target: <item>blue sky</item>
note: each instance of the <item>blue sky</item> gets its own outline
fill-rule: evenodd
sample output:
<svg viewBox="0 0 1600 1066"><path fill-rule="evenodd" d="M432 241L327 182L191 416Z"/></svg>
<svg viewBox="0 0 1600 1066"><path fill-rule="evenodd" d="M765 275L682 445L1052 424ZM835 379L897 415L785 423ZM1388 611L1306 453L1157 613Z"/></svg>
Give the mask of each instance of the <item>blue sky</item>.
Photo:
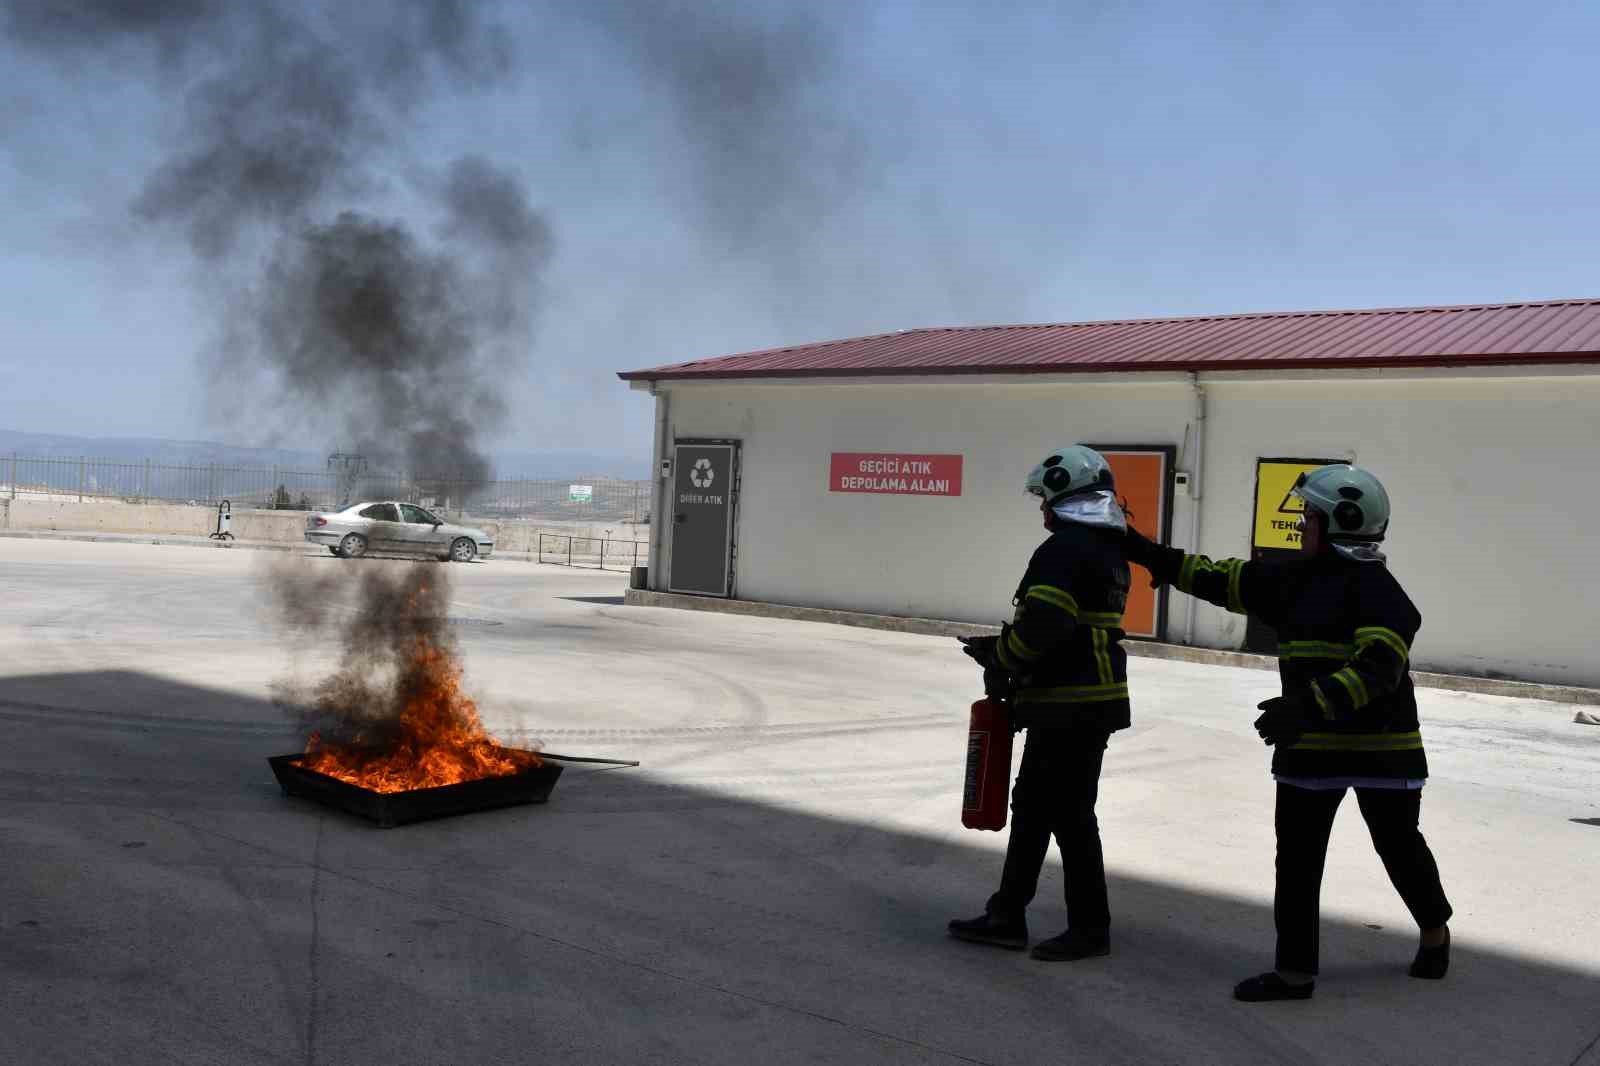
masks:
<svg viewBox="0 0 1600 1066"><path fill-rule="evenodd" d="M526 358L504 376L511 416L486 441L500 451L557 448L649 454L650 405L615 379L614 371L759 347L915 326L1600 296L1594 249L1600 245L1600 121L1593 103L1600 6L1574 4L980 4L550 3L504 7L503 32L519 59L500 80L433 92L373 150L376 181L322 202L430 226L416 190L456 154L479 153L519 177L554 238L549 262L529 290L538 307ZM184 131L187 84L161 52L122 43L61 53L12 38L0 46L0 192L7 207L0 253L0 428L47 432L289 441L321 448L316 420L278 425L210 385L208 353L219 345L218 285L250 283L248 254L223 277L199 264L179 235L137 220L128 207ZM351 29L318 24L335 50Z"/></svg>

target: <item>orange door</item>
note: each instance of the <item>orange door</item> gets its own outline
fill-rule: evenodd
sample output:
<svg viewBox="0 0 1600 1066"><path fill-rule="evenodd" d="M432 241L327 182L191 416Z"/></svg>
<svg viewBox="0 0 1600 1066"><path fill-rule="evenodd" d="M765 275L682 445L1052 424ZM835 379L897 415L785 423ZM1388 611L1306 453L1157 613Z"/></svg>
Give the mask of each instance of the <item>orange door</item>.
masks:
<svg viewBox="0 0 1600 1066"><path fill-rule="evenodd" d="M1130 447L1097 448L1106 458L1113 472L1118 496L1125 502L1133 527L1150 539L1160 543L1165 541L1170 528L1171 479L1174 450L1170 446ZM1128 602L1122 627L1131 636L1165 639L1165 589L1158 592L1150 587L1150 575L1144 568L1134 565Z"/></svg>

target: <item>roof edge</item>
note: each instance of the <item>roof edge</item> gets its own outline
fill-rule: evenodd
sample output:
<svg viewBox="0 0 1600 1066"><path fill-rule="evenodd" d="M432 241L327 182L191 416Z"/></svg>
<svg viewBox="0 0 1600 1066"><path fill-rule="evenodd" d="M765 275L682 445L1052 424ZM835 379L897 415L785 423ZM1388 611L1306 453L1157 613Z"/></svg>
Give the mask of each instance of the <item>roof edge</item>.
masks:
<svg viewBox="0 0 1600 1066"><path fill-rule="evenodd" d="M664 379L668 372L724 360L762 357L800 350L815 350L896 336L949 332L974 332L1169 324L1173 323L1250 320L1260 321L1302 318L1393 315L1508 310L1533 307L1600 306L1600 297L1510 301L1495 303L1484 302L1450 305L1408 306L1300 311L1278 311L1083 320L1070 322L1041 322L1006 324L926 326L770 347L661 365L636 371L617 372L621 380Z"/></svg>
<svg viewBox="0 0 1600 1066"><path fill-rule="evenodd" d="M996 375L1126 373L1202 373L1249 370L1322 370L1404 368L1464 368L1600 364L1600 349L1579 352L1472 355L1355 357L1332 362L1326 359L1230 359L1187 360L1157 363L1127 361L1072 364L998 364L982 366L909 366L861 368L797 368L742 370L690 370L677 367L616 373L623 381L695 381L811 378L915 377L958 377Z"/></svg>

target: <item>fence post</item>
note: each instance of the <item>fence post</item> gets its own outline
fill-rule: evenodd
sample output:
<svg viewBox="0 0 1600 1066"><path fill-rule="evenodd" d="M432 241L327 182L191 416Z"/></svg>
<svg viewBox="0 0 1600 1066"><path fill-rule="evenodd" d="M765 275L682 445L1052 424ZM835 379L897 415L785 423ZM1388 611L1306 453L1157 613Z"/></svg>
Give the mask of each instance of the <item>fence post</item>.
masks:
<svg viewBox="0 0 1600 1066"><path fill-rule="evenodd" d="M601 544L602 544L599 567L603 571L605 568L605 561L607 544L608 542L606 538L602 538Z"/></svg>
<svg viewBox="0 0 1600 1066"><path fill-rule="evenodd" d="M80 456L80 472L78 492L78 502L83 503L86 473L86 457Z"/></svg>
<svg viewBox="0 0 1600 1066"><path fill-rule="evenodd" d="M149 498L151 460L147 457L143 462L140 499L141 503L148 504Z"/></svg>
<svg viewBox="0 0 1600 1066"><path fill-rule="evenodd" d="M567 561L566 565L570 567L572 566L573 545L573 536L569 534L567 537L568 542L567 553Z"/></svg>
<svg viewBox="0 0 1600 1066"><path fill-rule="evenodd" d="M14 452L11 458L11 469L10 474L11 497L14 501L17 497L18 459L17 454Z"/></svg>

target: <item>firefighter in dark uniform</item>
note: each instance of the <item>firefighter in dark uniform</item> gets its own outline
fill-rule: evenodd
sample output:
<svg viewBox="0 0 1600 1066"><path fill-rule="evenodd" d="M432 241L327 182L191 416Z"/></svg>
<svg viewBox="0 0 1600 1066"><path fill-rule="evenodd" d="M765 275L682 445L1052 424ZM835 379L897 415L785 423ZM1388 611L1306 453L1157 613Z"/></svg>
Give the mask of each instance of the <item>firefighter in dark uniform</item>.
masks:
<svg viewBox="0 0 1600 1066"><path fill-rule="evenodd" d="M1300 553L1277 561L1218 561L1153 544L1132 530L1127 535L1128 557L1151 571L1155 580L1240 614L1252 614L1277 630L1282 695L1261 703L1255 729L1274 750L1272 770L1276 783L1276 969L1239 983L1234 994L1243 1001L1310 999L1319 965L1319 894L1328 841L1337 807L1351 787L1386 871L1421 930L1421 943L1410 969L1411 977L1441 979L1448 968L1450 905L1445 897L1435 860L1419 829L1421 791L1428 773L1409 668L1410 649L1420 626L1421 616L1392 574L1379 547L1391 514L1387 493L1373 474L1352 465L1331 465L1303 474L1291 492L1306 504Z"/></svg>
<svg viewBox="0 0 1600 1066"><path fill-rule="evenodd" d="M984 667L986 692L1008 698L1013 729L1027 729L1026 743L1012 797L1013 818L1000 886L978 918L950 921L949 932L957 938L1014 949L1027 947L1026 909L1033 898L1052 834L1062 853L1069 925L1064 933L1035 945L1033 958L1067 962L1110 953L1110 921L1101 844L1095 810L1102 759L1110 734L1131 724L1121 624L1130 581L1122 540L1126 523L1105 458L1090 448L1076 445L1052 453L1028 475L1025 489L1039 499L1049 537L1035 552L1014 597L1015 616L998 637L964 639L965 650Z"/></svg>

